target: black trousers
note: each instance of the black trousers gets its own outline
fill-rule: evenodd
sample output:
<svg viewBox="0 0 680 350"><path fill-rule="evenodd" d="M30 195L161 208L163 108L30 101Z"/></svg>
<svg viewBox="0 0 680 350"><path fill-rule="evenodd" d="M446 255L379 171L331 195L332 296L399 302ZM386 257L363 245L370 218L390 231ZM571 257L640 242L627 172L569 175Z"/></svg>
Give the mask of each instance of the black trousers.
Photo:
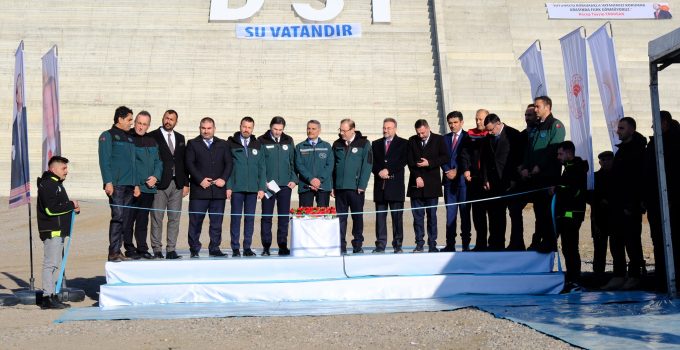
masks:
<svg viewBox="0 0 680 350"><path fill-rule="evenodd" d="M599 222L602 221L607 221L607 219L597 219L591 216L591 228L594 252L593 265L593 272L601 274L605 272L607 249L607 245L612 242L609 239L611 233L610 224L607 222ZM651 227L651 220L650 225Z"/></svg>
<svg viewBox="0 0 680 350"><path fill-rule="evenodd" d="M124 246L126 251L142 253L147 253L149 250L147 243L149 217L150 213L149 207L150 209L153 205L154 197L154 193L141 193L139 197L133 199L131 206L136 208L131 208L128 222L126 225L124 233ZM133 231L136 244L136 248L132 241L133 237Z"/></svg>
<svg viewBox="0 0 680 350"><path fill-rule="evenodd" d="M483 201L471 203L464 208L463 216L472 214L472 222L475 229L476 236L475 245L475 249L487 249L488 222L487 224L487 202ZM468 200L477 200L485 198L485 194L482 186L474 181L467 186L467 196Z"/></svg>
<svg viewBox="0 0 680 350"><path fill-rule="evenodd" d="M656 288L660 291L667 291L666 266L666 258L662 226L660 214L660 209L658 208L649 208L648 215L651 236L654 248L655 270ZM674 260L674 265L676 276L676 289L680 290L680 278L677 278L680 274L680 232L677 227L679 211L670 211L671 236Z"/></svg>
<svg viewBox="0 0 680 350"><path fill-rule="evenodd" d="M393 248L401 248L403 241L403 215L404 201L386 201L384 202L375 202L376 210L379 211L376 215L376 225L375 223L377 239L375 245L377 249L385 249L387 242L387 212L388 208L391 209L390 213L392 221L393 237L392 244Z"/></svg>
<svg viewBox="0 0 680 350"><path fill-rule="evenodd" d="M614 214L614 229L611 238L611 251L613 259L614 269L614 276L619 277L626 277L626 253L629 259L628 268L628 277L640 277L643 264L643 254L641 241L642 221L642 217L640 213L632 213L628 214L624 213L623 209L615 209Z"/></svg>
<svg viewBox="0 0 680 350"><path fill-rule="evenodd" d="M505 233L507 224L507 220L506 216L507 212L507 201L503 198L488 201L486 207L489 219L489 227L488 250L497 251L503 250L505 247ZM495 197L505 194L503 193L492 193L491 196Z"/></svg>
<svg viewBox="0 0 680 350"><path fill-rule="evenodd" d="M226 199L191 199L189 202L189 215L188 242L191 252L199 252L202 246L200 241L201 229L207 211L209 215L209 235L210 239L209 246L209 252L214 252L219 251L222 237L222 226L224 215L225 205Z"/></svg>
<svg viewBox="0 0 680 350"><path fill-rule="evenodd" d="M558 234L561 238L562 249L562 253L564 256L566 268L566 274L565 278L566 282L576 282L579 280L581 273L581 262L579 250L579 232L582 221L569 218L561 218L557 220L557 226Z"/></svg>
<svg viewBox="0 0 680 350"><path fill-rule="evenodd" d="M292 190L287 186L280 188L280 191L269 198L264 197L262 200L262 214L265 214L261 218L261 236L262 244L264 249L270 249L272 242L272 226L274 209L275 205L277 209L277 243L279 248L283 249L287 248L287 242L289 222L289 216L291 194Z"/></svg>
<svg viewBox="0 0 680 350"><path fill-rule="evenodd" d="M528 194L514 196L508 199L508 210L511 222L511 229L510 240L508 248L512 250L525 250L524 233L523 211L529 200Z"/></svg>
<svg viewBox="0 0 680 350"><path fill-rule="evenodd" d="M557 243L556 234L554 228L551 208L552 196L546 191L540 191L533 194L534 211L536 220L536 231L533 236L531 246L534 248L540 246L548 250L556 251L557 247Z"/></svg>
<svg viewBox="0 0 680 350"><path fill-rule="evenodd" d="M130 218L130 209L126 207L131 206L134 197L133 196L134 186L114 186L114 192L109 198L111 213L111 218L109 226L109 254L115 254L119 253L124 240L124 234L126 226L129 222Z"/></svg>
<svg viewBox="0 0 680 350"><path fill-rule="evenodd" d="M330 192L326 191L311 191L299 193L299 207L313 207L315 198L316 200L316 207L328 207L330 202Z"/></svg>
<svg viewBox="0 0 680 350"><path fill-rule="evenodd" d="M351 210L352 224L352 232L353 238L351 242L353 248L357 249L362 247L364 239L363 234L363 214L353 214L363 212L364 205L365 192L359 193L355 190L349 189L342 189L340 190L335 190L336 207L340 226L340 243L341 250L346 249L346 237L348 214Z"/></svg>

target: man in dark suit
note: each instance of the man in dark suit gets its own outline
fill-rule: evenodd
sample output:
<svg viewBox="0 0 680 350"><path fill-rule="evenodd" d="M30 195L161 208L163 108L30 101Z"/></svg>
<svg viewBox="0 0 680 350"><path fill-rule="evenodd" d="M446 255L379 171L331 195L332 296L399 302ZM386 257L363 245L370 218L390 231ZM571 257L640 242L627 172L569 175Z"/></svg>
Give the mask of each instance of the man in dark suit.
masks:
<svg viewBox="0 0 680 350"><path fill-rule="evenodd" d="M466 194L467 190L463 174L468 169L464 166L464 162L459 161L459 156L462 144L468 136L463 129L464 122L462 113L458 111L453 111L447 115L447 120L451 133L445 134L444 139L448 152L448 161L442 165L443 176L442 179L444 191L444 198L446 205L447 218L446 225L446 247L441 251L450 252L455 252L456 228L456 224L459 208L461 213L465 212L467 204L456 204L467 200ZM463 251L469 251L469 247L471 239L471 226L470 215L461 215L461 235Z"/></svg>
<svg viewBox="0 0 680 350"><path fill-rule="evenodd" d="M151 219L151 243L155 258L164 258L162 251L162 232L163 220L166 208L168 212L166 255L166 259L176 259L181 258L175 250L179 229L179 224L182 207L182 198L189 194L189 185L185 167L185 158L186 146L185 137L174 130L179 116L175 110L170 109L164 113L161 127L149 133L157 142L160 156L163 166L160 182L156 184L157 192L154 196Z"/></svg>
<svg viewBox="0 0 680 350"><path fill-rule="evenodd" d="M414 226L416 247L413 252L420 253L424 251L424 216L427 211L427 224L429 252L439 252L436 246L437 232L437 219L436 215L438 198L442 196L442 189L440 167L448 161L449 157L444 138L440 135L432 133L426 120L420 119L415 122L416 135L409 138L407 149L407 162L410 172L407 195L411 198L411 205L414 218Z"/></svg>
<svg viewBox="0 0 680 350"><path fill-rule="evenodd" d="M404 169L406 165L407 141L397 136L397 121L392 118L386 118L383 123L383 138L377 140L372 143L372 149L374 160L372 170L374 177L374 201L376 205L376 247L373 253L384 253L387 242L387 212L389 207L392 219L393 233L392 245L395 253L402 253L403 231L403 212L405 197L405 188Z"/></svg>
<svg viewBox="0 0 680 350"><path fill-rule="evenodd" d="M516 146L520 136L519 131L502 123L499 117L492 113L485 118L484 124L488 134L482 145L481 155L481 165L484 190L488 192L488 197L505 196L514 185L517 175L517 168L520 163L520 153ZM503 198L490 200L487 207L489 219L489 231L488 250L495 251L505 250L506 215L507 201Z"/></svg>
<svg viewBox="0 0 680 350"><path fill-rule="evenodd" d="M220 250L223 217L226 198L226 182L231 174L232 168L232 159L227 142L214 136L215 127L213 118L206 117L200 121L200 135L188 142L186 150L186 167L190 175L190 191L188 241L192 258L198 258L201 247L200 238L202 224L205 217L205 211L209 213L210 226L209 231L210 238L209 249L209 255L215 257L227 257Z"/></svg>

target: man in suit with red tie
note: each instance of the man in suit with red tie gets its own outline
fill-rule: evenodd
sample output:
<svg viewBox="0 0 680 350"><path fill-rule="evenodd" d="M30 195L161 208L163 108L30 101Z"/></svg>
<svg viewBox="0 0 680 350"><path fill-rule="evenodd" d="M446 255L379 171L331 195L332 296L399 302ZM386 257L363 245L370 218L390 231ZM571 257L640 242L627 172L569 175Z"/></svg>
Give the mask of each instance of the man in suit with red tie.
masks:
<svg viewBox="0 0 680 350"><path fill-rule="evenodd" d="M467 204L456 204L467 200L466 191L467 193L466 183L463 174L467 169L463 166L464 162L459 161L460 146L467 136L467 134L463 129L464 122L462 113L458 111L453 111L447 115L447 122L451 132L445 135L444 138L449 156L448 162L441 166L443 173L442 181L443 185L447 216L446 227L446 246L441 250L445 252L452 252L456 251L456 225L459 208L462 214L465 210ZM461 215L461 236L463 251L469 251L469 247L471 239L471 223L469 215Z"/></svg>
<svg viewBox="0 0 680 350"><path fill-rule="evenodd" d="M182 198L187 196L189 192L189 183L185 168L185 153L186 147L185 136L174 130L178 120L178 113L171 109L164 113L161 127L149 133L157 142L163 167L161 178L157 186L157 192L154 196L153 206L154 210L151 215L151 243L155 258L162 259L162 230L164 214L167 208L167 230L166 259L177 259L182 258L175 251L176 244L179 232L179 224L182 207Z"/></svg>
<svg viewBox="0 0 680 350"><path fill-rule="evenodd" d="M374 160L372 170L374 177L374 201L376 205L376 247L372 253L384 253L387 242L387 213L389 207L392 220L393 232L393 238L392 245L395 253L402 253L403 231L403 212L405 197L404 169L406 165L407 140L397 136L397 121L392 118L386 118L383 123L383 138L377 140L372 143L372 149Z"/></svg>

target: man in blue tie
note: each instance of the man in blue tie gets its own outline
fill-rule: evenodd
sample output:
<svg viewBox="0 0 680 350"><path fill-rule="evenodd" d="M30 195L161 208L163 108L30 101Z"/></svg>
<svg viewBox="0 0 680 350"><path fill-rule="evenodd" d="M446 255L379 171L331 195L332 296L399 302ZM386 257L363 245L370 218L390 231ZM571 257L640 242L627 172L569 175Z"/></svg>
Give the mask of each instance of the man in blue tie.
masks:
<svg viewBox="0 0 680 350"><path fill-rule="evenodd" d="M441 166L443 172L442 181L446 206L447 217L446 224L446 246L441 250L445 252L452 252L456 251L456 226L459 208L461 215L461 233L462 247L463 251L469 251L469 247L471 239L471 223L469 215L463 215L467 204L456 204L467 200L466 191L467 193L466 183L463 174L467 169L464 165L459 156L460 154L461 144L468 135L463 129L464 122L462 113L458 111L453 111L447 115L447 122L451 131L443 137L448 151L449 157L447 162Z"/></svg>
<svg viewBox="0 0 680 350"><path fill-rule="evenodd" d="M209 232L210 238L209 255L215 257L226 257L220 250L223 217L226 198L226 182L232 171L232 158L229 152L227 142L214 136L215 130L214 119L206 117L200 121L200 135L188 142L186 150L186 168L190 175L190 187L188 242L190 249L190 258L198 258L201 247L200 238L202 224L205 216L208 211L210 223Z"/></svg>

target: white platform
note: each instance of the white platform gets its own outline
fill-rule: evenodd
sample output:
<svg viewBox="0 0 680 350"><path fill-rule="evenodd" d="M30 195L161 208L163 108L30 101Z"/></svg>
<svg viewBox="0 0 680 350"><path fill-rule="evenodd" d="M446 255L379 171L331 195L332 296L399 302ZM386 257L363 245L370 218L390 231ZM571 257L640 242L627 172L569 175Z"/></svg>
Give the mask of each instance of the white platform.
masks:
<svg viewBox="0 0 680 350"><path fill-rule="evenodd" d="M451 296L457 294L558 294L563 286L563 273L552 272L554 255L531 252L486 252L482 253L464 253L357 255L337 257L303 258L289 257L282 258L196 259L173 261L131 261L106 264L107 285L101 286L99 303L101 307L167 303L201 303L220 302L337 300L343 301L434 298Z"/></svg>

